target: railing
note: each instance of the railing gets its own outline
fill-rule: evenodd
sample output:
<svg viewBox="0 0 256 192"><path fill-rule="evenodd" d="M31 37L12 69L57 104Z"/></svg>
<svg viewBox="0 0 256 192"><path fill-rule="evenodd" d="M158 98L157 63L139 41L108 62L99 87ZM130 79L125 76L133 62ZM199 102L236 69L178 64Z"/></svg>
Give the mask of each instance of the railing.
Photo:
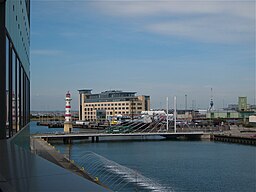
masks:
<svg viewBox="0 0 256 192"><path fill-rule="evenodd" d="M174 191L170 187L166 187L151 179L144 176L137 170L126 167L108 159L92 152L86 152L81 155L74 157L75 163L88 172L92 176L98 179L100 183L107 186L114 191L153 191L157 192Z"/></svg>

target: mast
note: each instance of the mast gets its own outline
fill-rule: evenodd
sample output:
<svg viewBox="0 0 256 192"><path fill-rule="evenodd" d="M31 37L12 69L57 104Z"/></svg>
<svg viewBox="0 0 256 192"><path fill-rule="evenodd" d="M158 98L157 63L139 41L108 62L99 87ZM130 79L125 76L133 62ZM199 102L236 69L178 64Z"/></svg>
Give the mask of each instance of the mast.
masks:
<svg viewBox="0 0 256 192"><path fill-rule="evenodd" d="M169 123L168 112L169 108L168 97L166 99L166 111L167 109L166 114L166 125L167 133L169 128Z"/></svg>
<svg viewBox="0 0 256 192"><path fill-rule="evenodd" d="M177 101L176 96L174 96L174 133L176 133L176 126L177 112L177 108L176 110L177 107L177 103L176 105Z"/></svg>
<svg viewBox="0 0 256 192"><path fill-rule="evenodd" d="M210 105L209 111L210 111L214 110L214 106L213 97L213 89L211 87L211 92Z"/></svg>

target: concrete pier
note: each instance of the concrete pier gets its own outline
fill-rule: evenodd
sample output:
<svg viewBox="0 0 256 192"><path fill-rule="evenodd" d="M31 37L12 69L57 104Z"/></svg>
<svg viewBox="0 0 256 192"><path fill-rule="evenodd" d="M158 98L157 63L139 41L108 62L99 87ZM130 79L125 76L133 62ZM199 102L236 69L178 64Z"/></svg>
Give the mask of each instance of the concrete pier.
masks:
<svg viewBox="0 0 256 192"><path fill-rule="evenodd" d="M64 122L64 132L67 133L71 133L73 129L73 126L71 122Z"/></svg>
<svg viewBox="0 0 256 192"><path fill-rule="evenodd" d="M227 142L232 143L244 144L249 145L256 145L256 137L247 137L241 136L225 135L213 135L212 139L215 141Z"/></svg>

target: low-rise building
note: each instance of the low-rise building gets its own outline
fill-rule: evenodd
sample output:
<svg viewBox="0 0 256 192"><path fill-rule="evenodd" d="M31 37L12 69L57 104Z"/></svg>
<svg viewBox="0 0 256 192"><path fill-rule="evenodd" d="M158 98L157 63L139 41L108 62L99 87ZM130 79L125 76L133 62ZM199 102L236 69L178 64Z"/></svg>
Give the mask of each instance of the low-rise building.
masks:
<svg viewBox="0 0 256 192"><path fill-rule="evenodd" d="M206 116L207 119L213 119L217 118L226 119L236 119L240 118L240 113L236 111L210 111L212 112L208 112Z"/></svg>
<svg viewBox="0 0 256 192"><path fill-rule="evenodd" d="M238 111L239 106L237 105L239 104L228 104L228 107L223 109L226 110Z"/></svg>
<svg viewBox="0 0 256 192"><path fill-rule="evenodd" d="M148 111L150 108L150 96L140 95L142 96L136 96L136 92L126 92L114 90L107 91L95 94L93 94L91 89L84 89L79 91L79 120L86 121L91 121L102 120L107 119L114 116L121 115L134 117L132 116L136 115L141 114L142 111Z"/></svg>
<svg viewBox="0 0 256 192"><path fill-rule="evenodd" d="M193 111L191 110L177 110L177 119L182 120L188 121L192 121L193 117Z"/></svg>

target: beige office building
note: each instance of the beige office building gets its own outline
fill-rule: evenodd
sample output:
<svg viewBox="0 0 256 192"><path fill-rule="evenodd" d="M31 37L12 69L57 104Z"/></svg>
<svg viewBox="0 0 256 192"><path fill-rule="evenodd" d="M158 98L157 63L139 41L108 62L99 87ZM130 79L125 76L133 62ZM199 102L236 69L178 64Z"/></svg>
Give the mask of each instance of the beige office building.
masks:
<svg viewBox="0 0 256 192"><path fill-rule="evenodd" d="M116 115L128 116L132 117L136 115L141 114L142 111L146 111L150 110L150 97L144 95L140 96L136 96L136 92L126 92L113 90L109 91L102 92L97 94L92 94L91 90L86 89L82 90L79 90L79 120L86 121L92 121L109 119L109 117L118 116Z"/></svg>

